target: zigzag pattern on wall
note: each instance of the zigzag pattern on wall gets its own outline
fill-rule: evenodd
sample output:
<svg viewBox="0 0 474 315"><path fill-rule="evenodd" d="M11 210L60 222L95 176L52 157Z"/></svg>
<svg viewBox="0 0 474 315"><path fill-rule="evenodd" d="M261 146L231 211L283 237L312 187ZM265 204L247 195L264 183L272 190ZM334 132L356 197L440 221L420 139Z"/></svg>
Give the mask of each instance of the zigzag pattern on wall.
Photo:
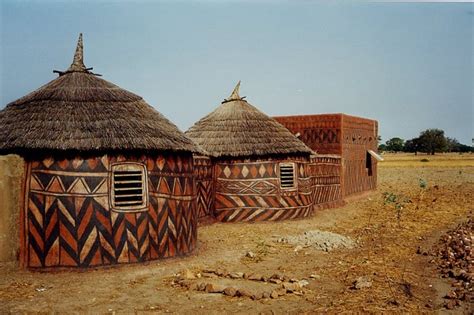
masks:
<svg viewBox="0 0 474 315"><path fill-rule="evenodd" d="M328 204L337 201L342 200L341 177L341 159L340 157L320 155L312 158L311 162L308 166L309 172L313 175L312 180L314 184L315 188L313 197L315 208L321 208L317 205Z"/></svg>
<svg viewBox="0 0 474 315"><path fill-rule="evenodd" d="M108 159L100 158L81 160L67 160L55 161L51 159L30 163L31 174L25 220L27 247L21 250L28 267L88 267L111 264L139 262L159 258L187 254L196 246L197 229L197 216L194 198L194 182L192 176L192 160L178 159L169 162L172 157L151 159L142 158L126 160L140 161L153 168L149 169L149 181L150 203L148 211L133 213L114 212L109 209L108 196L108 173L104 171L109 164ZM110 159L116 161L124 161L123 157ZM159 176L160 172L165 175Z"/></svg>
<svg viewBox="0 0 474 315"><path fill-rule="evenodd" d="M216 197L216 212L229 209L249 207L261 207L267 209L276 208L274 209L283 208L293 208L310 205L312 204L312 194L296 194L293 196L276 195L272 196L246 195L226 195L218 193Z"/></svg>
<svg viewBox="0 0 474 315"><path fill-rule="evenodd" d="M340 143L340 130L335 129L317 128L307 128L302 130L301 137L302 141L316 147L320 144L327 144Z"/></svg>
<svg viewBox="0 0 474 315"><path fill-rule="evenodd" d="M207 181L197 180L197 200L198 218L202 218L213 214L214 197L213 182L211 181Z"/></svg>
<svg viewBox="0 0 474 315"><path fill-rule="evenodd" d="M197 211L199 219L204 218L208 216L212 216L214 207L214 197L213 174L213 167L212 163L210 159L206 157L196 156L194 159L194 174L196 178L197 196Z"/></svg>
<svg viewBox="0 0 474 315"><path fill-rule="evenodd" d="M267 221L277 221L290 219L301 218L309 216L312 212L312 205L308 206L289 209L287 208L268 209L262 208L237 208L230 210L222 210L218 212L216 217L218 221L225 222L244 222Z"/></svg>
<svg viewBox="0 0 474 315"><path fill-rule="evenodd" d="M218 176L216 182L215 215L217 219L224 222L249 221L280 220L307 216L311 213L314 199L314 183L309 175L308 162L295 161L290 159L281 162L294 162L297 175L297 186L293 189L281 189L277 171L279 161L231 162L220 163L215 166Z"/></svg>

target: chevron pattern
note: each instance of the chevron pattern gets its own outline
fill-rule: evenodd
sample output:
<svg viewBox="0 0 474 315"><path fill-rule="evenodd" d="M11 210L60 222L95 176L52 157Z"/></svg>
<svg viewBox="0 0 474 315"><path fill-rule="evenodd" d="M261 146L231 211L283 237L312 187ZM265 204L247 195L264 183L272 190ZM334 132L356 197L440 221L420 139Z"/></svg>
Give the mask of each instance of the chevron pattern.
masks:
<svg viewBox="0 0 474 315"><path fill-rule="evenodd" d="M197 200L198 218L200 219L205 217L213 215L214 196L213 183L212 181L197 180Z"/></svg>
<svg viewBox="0 0 474 315"><path fill-rule="evenodd" d="M309 161L300 160L296 162L296 169L298 173L297 190L284 190L280 188L278 176L274 171L267 170L277 170L277 165L280 161L239 162L232 164L227 161L221 165L216 165L216 169L220 169L220 176L216 180L215 205L215 217L222 222L255 221L275 221L310 216L315 208L320 209L340 204L342 200L341 179L341 158L337 156L318 155ZM265 171L253 178L254 174L244 170L259 169L262 165ZM225 172L227 167L229 171Z"/></svg>
<svg viewBox="0 0 474 315"><path fill-rule="evenodd" d="M267 221L278 221L290 219L302 218L310 216L312 212L312 205L307 206L303 207L288 209L283 208L275 209L253 208L237 208L230 210L223 210L219 211L216 217L218 221L225 222L244 222Z"/></svg>
<svg viewBox="0 0 474 315"><path fill-rule="evenodd" d="M167 156L129 158L119 157L61 160L48 159L29 163L29 182L25 220L26 247L21 249L22 260L29 267L35 268L52 267L89 267L114 264L141 262L161 258L187 254L195 248L197 235L197 212L195 199L192 158L186 158ZM109 209L108 180L108 170L111 162L131 161L144 163L148 168L150 203L148 211L134 213L114 212Z"/></svg>
<svg viewBox="0 0 474 315"><path fill-rule="evenodd" d="M314 197L315 183L309 175L311 171L309 167L310 162L299 159L295 160L296 165L295 169L298 175L298 190L284 190L280 188L280 183L277 172L279 161L258 161L254 162L228 161L215 165L216 172L215 213L216 218L222 222L253 221L274 221L309 216L312 211ZM286 159L280 162L288 162Z"/></svg>
<svg viewBox="0 0 474 315"><path fill-rule="evenodd" d="M212 163L210 159L206 157L196 156L194 159L194 173L196 178L197 194L197 208L198 218L201 219L213 215L214 194L213 179L213 167Z"/></svg>
<svg viewBox="0 0 474 315"><path fill-rule="evenodd" d="M319 209L324 208L321 205L334 203L333 202L342 200L341 177L341 157L319 155L312 158L311 163L308 167L308 171L313 175L312 180L315 187L313 201L314 199L314 205Z"/></svg>

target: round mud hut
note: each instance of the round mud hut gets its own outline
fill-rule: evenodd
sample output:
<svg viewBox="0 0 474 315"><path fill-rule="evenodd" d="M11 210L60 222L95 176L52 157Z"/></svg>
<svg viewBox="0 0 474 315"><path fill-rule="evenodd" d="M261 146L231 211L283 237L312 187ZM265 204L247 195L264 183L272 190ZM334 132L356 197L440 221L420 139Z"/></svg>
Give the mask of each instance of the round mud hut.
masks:
<svg viewBox="0 0 474 315"><path fill-rule="evenodd" d="M205 199L207 193L213 201L208 203L212 208L207 210L218 220L225 222L279 220L308 216L312 212L315 189L311 173L311 156L313 151L282 125L247 102L244 98L239 96L240 81L230 96L215 110L200 120L185 133L208 154L213 167L213 189L198 191L198 198Z"/></svg>
<svg viewBox="0 0 474 315"><path fill-rule="evenodd" d="M31 93L9 104L0 113L0 154L15 153L25 159L24 201L20 216L20 265L31 268L88 267L140 262L187 254L196 246L197 223L192 153L197 151L194 143L173 124L138 96L102 79L83 64L83 46L81 33L71 66L65 71L56 71L60 76Z"/></svg>

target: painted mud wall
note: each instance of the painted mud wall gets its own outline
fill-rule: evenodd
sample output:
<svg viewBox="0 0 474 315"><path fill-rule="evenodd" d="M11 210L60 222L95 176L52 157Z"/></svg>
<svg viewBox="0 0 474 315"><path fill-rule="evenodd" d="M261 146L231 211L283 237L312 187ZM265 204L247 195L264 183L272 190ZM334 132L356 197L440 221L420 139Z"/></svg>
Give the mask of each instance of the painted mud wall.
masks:
<svg viewBox="0 0 474 315"><path fill-rule="evenodd" d="M203 219L209 217L213 217L214 213L214 196L213 173L213 167L211 159L207 157L203 156L194 156L194 172L196 180L197 196L197 211L198 219L202 220Z"/></svg>
<svg viewBox="0 0 474 315"><path fill-rule="evenodd" d="M343 169L343 182L344 196L348 196L354 194L375 189L377 181L377 161L366 151L371 150L377 152L377 143L378 125L376 121L347 115L342 115L342 147Z"/></svg>
<svg viewBox="0 0 474 315"><path fill-rule="evenodd" d="M193 160L191 156L156 155L136 157L113 156L67 159L47 159L28 163L27 178L27 196L21 224L21 263L28 267L84 267L139 262L187 254L195 248L197 233L197 215L195 201L195 186L193 170ZM147 167L149 200L148 209L140 212L117 212L109 207L110 171L110 163L132 161L143 163Z"/></svg>
<svg viewBox="0 0 474 315"><path fill-rule="evenodd" d="M302 158L298 160L292 159L270 160L234 160L216 161L214 165L215 183L215 216L217 220L225 222L272 221L303 217L307 217L312 212L315 188L314 182L311 177L308 159ZM296 183L296 189L284 189L280 187L279 170L279 163L287 163L290 162L295 163Z"/></svg>
<svg viewBox="0 0 474 315"><path fill-rule="evenodd" d="M324 114L320 115L285 116L273 117L291 131L295 135L299 133L299 139L303 141L306 145L319 154L323 154L342 155L342 150L341 141L342 137L341 132L342 125L341 114Z"/></svg>
<svg viewBox="0 0 474 315"><path fill-rule="evenodd" d="M295 134L299 133L302 141L319 154L336 154L342 157L341 172L343 197L377 188L376 187L377 175L377 161L368 154L367 150L377 151L377 140L378 126L377 121L343 114L322 114L319 115L283 116L274 118L288 128L291 132Z"/></svg>
<svg viewBox="0 0 474 315"><path fill-rule="evenodd" d="M0 261L16 261L19 250L19 238L20 234L19 229L21 201L22 187L22 181L24 177L24 161L19 156L13 155L7 155L5 156L0 156Z"/></svg>
<svg viewBox="0 0 474 315"><path fill-rule="evenodd" d="M342 196L341 169L341 157L336 155L318 155L311 158L311 163L308 165L310 174L315 187L314 198L314 210L321 209L325 209L344 205L344 202Z"/></svg>

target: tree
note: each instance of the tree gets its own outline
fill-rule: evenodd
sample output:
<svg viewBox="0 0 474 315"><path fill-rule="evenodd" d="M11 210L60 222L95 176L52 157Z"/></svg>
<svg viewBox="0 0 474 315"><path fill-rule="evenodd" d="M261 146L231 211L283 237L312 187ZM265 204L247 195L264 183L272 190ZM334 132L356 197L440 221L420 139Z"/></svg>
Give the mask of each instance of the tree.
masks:
<svg viewBox="0 0 474 315"><path fill-rule="evenodd" d="M404 140L400 138L396 137L392 138L387 141L386 142L386 149L389 151L399 152L403 150L404 146Z"/></svg>
<svg viewBox="0 0 474 315"><path fill-rule="evenodd" d="M446 144L447 152L459 152L460 150L460 145L461 145L457 139L448 137L446 139Z"/></svg>
<svg viewBox="0 0 474 315"><path fill-rule="evenodd" d="M379 144L378 149L379 152L387 151L387 146L384 144Z"/></svg>
<svg viewBox="0 0 474 315"><path fill-rule="evenodd" d="M474 152L474 147L463 144L459 144L458 151L458 152L465 153L470 152Z"/></svg>
<svg viewBox="0 0 474 315"><path fill-rule="evenodd" d="M404 147L403 151L406 152L412 152L416 155L418 151L421 151L421 147L420 140L418 137L406 141Z"/></svg>
<svg viewBox="0 0 474 315"><path fill-rule="evenodd" d="M433 155L437 152L442 152L446 150L447 144L446 139L444 135L444 131L439 129L428 129L421 132L419 138L420 143L421 147L421 151Z"/></svg>

